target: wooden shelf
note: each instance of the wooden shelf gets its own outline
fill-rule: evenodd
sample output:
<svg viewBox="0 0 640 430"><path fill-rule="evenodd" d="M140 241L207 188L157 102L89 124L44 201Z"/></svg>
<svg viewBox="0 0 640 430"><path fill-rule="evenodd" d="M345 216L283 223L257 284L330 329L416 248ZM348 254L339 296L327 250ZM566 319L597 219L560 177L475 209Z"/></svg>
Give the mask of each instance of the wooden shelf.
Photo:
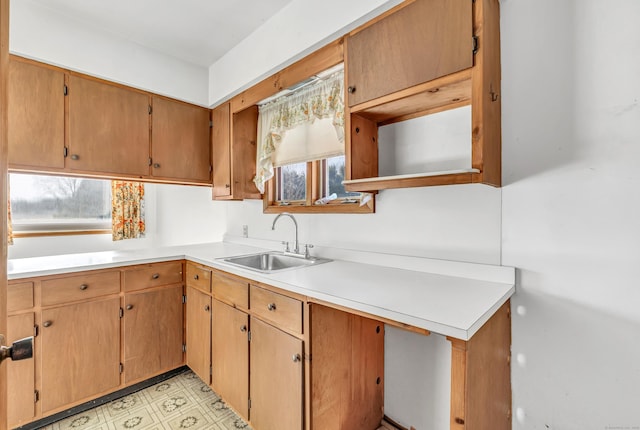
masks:
<svg viewBox="0 0 640 430"><path fill-rule="evenodd" d="M374 191L386 189L429 186L451 184L464 184L473 182L473 175L482 173L479 169L471 168L469 169L464 169L421 173L367 178L343 181L346 190L353 192L365 192Z"/></svg>
<svg viewBox="0 0 640 430"><path fill-rule="evenodd" d="M350 110L352 114L357 114L372 121L381 126L468 105L471 103L472 88L471 69L467 69L460 72L454 73L368 102L353 106Z"/></svg>

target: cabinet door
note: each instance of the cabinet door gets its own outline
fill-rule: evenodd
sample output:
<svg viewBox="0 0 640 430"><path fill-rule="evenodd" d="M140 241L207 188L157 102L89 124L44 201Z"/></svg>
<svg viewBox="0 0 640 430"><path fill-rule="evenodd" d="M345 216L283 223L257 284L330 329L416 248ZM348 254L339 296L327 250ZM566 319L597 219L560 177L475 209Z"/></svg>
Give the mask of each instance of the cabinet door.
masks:
<svg viewBox="0 0 640 430"><path fill-rule="evenodd" d="M231 161L230 150L231 146L230 135L230 103L225 103L212 111L212 151L213 173L213 198L229 198L231 195Z"/></svg>
<svg viewBox="0 0 640 430"><path fill-rule="evenodd" d="M211 365L211 297L203 293L192 287L187 287L187 303L186 310L187 314L186 331L186 357L187 365L207 384L211 384L211 375L210 371Z"/></svg>
<svg viewBox="0 0 640 430"><path fill-rule="evenodd" d="M473 65L472 16L472 0L417 0L407 6L349 37L347 49L347 76L349 88L348 103L352 106L389 94L462 70L469 68Z"/></svg>
<svg viewBox="0 0 640 430"><path fill-rule="evenodd" d="M42 386L41 399L43 414L77 401L85 399L115 388L120 384L120 298L110 299L70 305L42 311L41 352L42 371L41 376Z"/></svg>
<svg viewBox="0 0 640 430"><path fill-rule="evenodd" d="M211 177L211 158L209 116L209 110L201 107L159 97L153 97L152 120L152 176L159 178L176 179L181 179L195 182L210 183Z"/></svg>
<svg viewBox="0 0 640 430"><path fill-rule="evenodd" d="M8 160L10 167L19 166L29 166L43 168L64 169L64 73L58 70L12 59L9 64L8 109Z"/></svg>
<svg viewBox="0 0 640 430"><path fill-rule="evenodd" d="M257 140L258 112L258 106L251 106L233 115L231 156L232 164L232 191L234 199L261 199L261 195L253 182L256 172Z"/></svg>
<svg viewBox="0 0 640 430"><path fill-rule="evenodd" d="M125 295L125 306L123 322L124 326L124 363L125 383L140 380L178 367L183 364L183 308L182 297L183 291L182 284L170 287L156 289Z"/></svg>
<svg viewBox="0 0 640 430"><path fill-rule="evenodd" d="M67 159L67 166L70 170L97 173L111 173L132 176L149 176L149 96L143 93L87 78L71 75L69 79L69 155Z"/></svg>
<svg viewBox="0 0 640 430"><path fill-rule="evenodd" d="M275 328L257 319L251 318L251 347L250 351L251 359L250 369L251 379L251 406L250 417L252 426L257 429L264 430L301 430L303 426L302 408L303 402L303 366L302 362L303 346L302 341Z"/></svg>
<svg viewBox="0 0 640 430"><path fill-rule="evenodd" d="M15 362L8 360L7 371L8 403L8 422L11 429L20 425L32 421L35 416L35 362L34 358ZM34 330L34 313L27 313L8 317L8 345L15 341L26 337L33 336Z"/></svg>
<svg viewBox="0 0 640 430"><path fill-rule="evenodd" d="M248 419L248 408L249 372L248 315L217 300L213 300L212 358L213 372L212 385L215 391L244 418Z"/></svg>

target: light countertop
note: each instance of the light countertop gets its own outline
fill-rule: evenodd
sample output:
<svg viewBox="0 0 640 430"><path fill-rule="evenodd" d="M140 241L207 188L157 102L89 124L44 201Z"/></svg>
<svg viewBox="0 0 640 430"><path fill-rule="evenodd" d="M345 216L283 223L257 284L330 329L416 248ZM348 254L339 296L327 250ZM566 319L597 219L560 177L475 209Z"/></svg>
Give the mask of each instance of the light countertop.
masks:
<svg viewBox="0 0 640 430"><path fill-rule="evenodd" d="M229 265L219 259L231 256L256 253L272 248L271 244L236 241L129 251L113 251L8 260L8 276L9 280L183 259L199 263L308 297L359 311L447 336L468 340L509 298L515 291L515 269L509 267L357 252L325 254L335 260L321 265L293 269L269 274L261 273Z"/></svg>

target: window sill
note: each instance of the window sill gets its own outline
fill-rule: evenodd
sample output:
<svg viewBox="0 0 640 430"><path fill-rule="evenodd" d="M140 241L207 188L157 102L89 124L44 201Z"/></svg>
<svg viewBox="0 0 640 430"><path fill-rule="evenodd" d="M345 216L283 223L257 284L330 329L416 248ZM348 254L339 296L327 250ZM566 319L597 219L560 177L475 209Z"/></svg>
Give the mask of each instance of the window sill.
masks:
<svg viewBox="0 0 640 430"><path fill-rule="evenodd" d="M57 231L33 231L13 232L13 238L30 238L41 237L62 236L83 235L106 234L112 234L111 230L61 230Z"/></svg>
<svg viewBox="0 0 640 430"><path fill-rule="evenodd" d="M282 205L274 204L264 200L264 206L263 213L268 214L275 214L285 212L296 214L297 213L313 213L317 214L324 213L347 214L359 214L374 213L375 209L374 198L373 198L361 207L359 203L332 203L321 205L304 205L300 204Z"/></svg>

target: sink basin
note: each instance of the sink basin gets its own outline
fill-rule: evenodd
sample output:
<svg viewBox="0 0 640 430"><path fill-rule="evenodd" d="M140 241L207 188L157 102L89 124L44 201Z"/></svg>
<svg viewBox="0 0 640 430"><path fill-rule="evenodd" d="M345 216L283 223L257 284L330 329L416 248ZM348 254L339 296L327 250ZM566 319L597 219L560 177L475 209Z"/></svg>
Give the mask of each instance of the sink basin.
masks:
<svg viewBox="0 0 640 430"><path fill-rule="evenodd" d="M232 265L252 270L263 273L270 273L284 270L316 265L332 261L329 259L312 257L308 258L300 257L279 252L272 251L261 253L223 258L222 261Z"/></svg>

